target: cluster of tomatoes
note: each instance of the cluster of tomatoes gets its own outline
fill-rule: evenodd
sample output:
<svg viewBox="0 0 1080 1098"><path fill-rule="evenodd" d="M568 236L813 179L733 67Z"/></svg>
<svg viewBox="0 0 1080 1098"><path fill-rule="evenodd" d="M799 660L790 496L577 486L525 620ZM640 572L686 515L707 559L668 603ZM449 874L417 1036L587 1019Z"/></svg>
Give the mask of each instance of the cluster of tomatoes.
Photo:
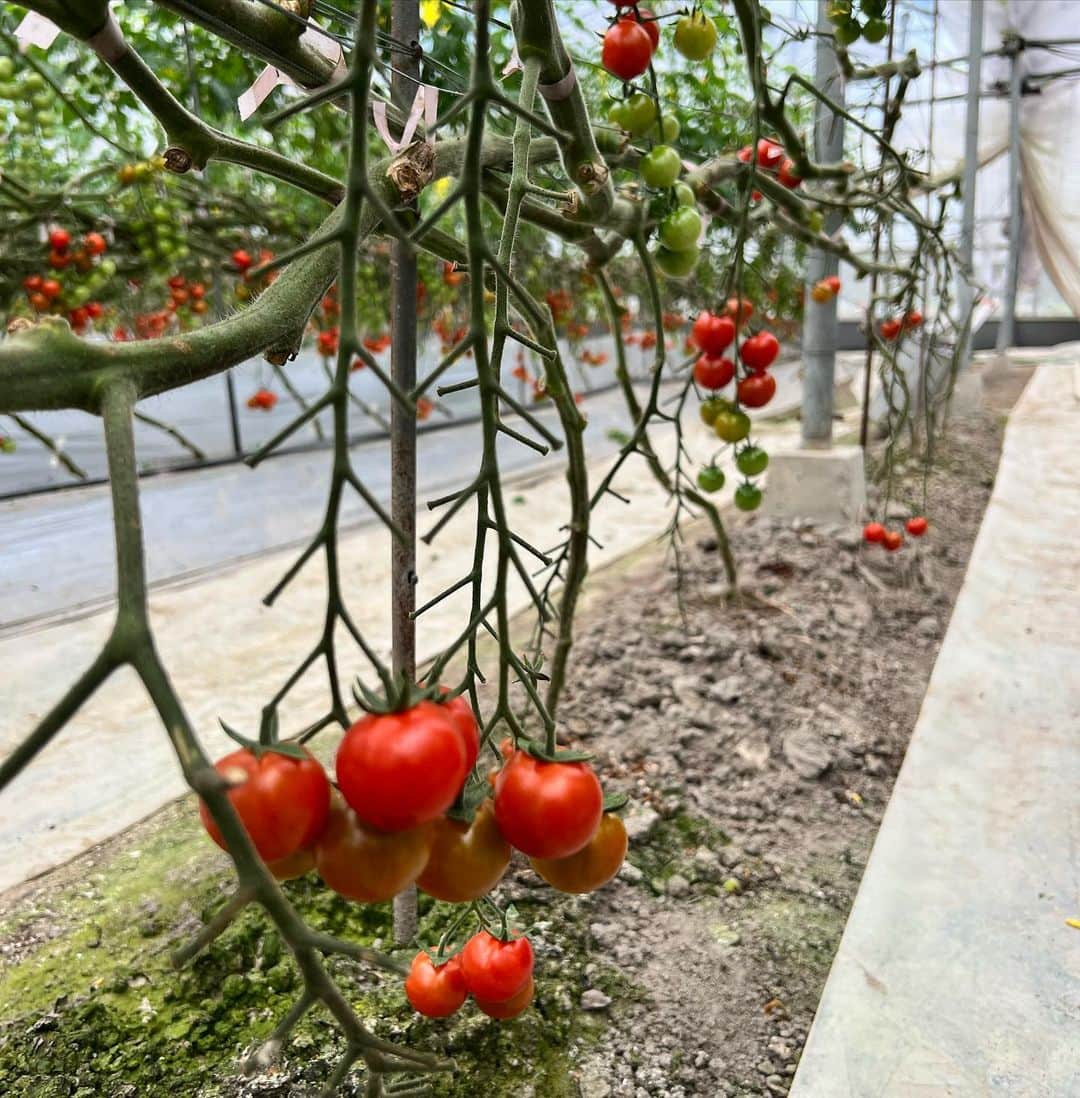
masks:
<svg viewBox="0 0 1080 1098"><path fill-rule="evenodd" d="M803 180L796 174L796 167L793 160L786 156L784 148L776 142L767 138L760 138L755 149L752 145L743 146L736 155L742 163L748 163L756 159L757 167L761 170L775 175L780 184L792 190L798 188ZM761 193L755 189L751 196L753 201L761 201Z"/></svg>
<svg viewBox="0 0 1080 1098"><path fill-rule="evenodd" d="M46 240L46 263L55 274L32 273L24 278L23 285L30 306L37 313L65 314L74 330L80 332L104 315L104 306L93 297L116 273L116 264L111 260L102 258L109 247L105 237L97 231L87 232L77 244L67 229L57 227L49 231ZM61 272L67 272L68 284L63 284Z"/></svg>
<svg viewBox="0 0 1080 1098"><path fill-rule="evenodd" d="M607 71L626 83L645 73L660 42L660 31L657 19L649 9L640 6L636 0L610 0L618 11L602 39L602 64ZM676 50L689 60L701 61L711 55L717 43L717 31L714 23L695 3L692 10L679 19L674 30L673 39Z"/></svg>
<svg viewBox="0 0 1080 1098"><path fill-rule="evenodd" d="M504 742L501 767L489 777L493 795L483 798L470 821L446 814L459 800L480 753L479 727L467 699L443 693L437 698L424 698L396 712L365 714L345 734L335 756L336 793L320 763L299 745L245 746L219 760L214 767L229 785L228 797L260 856L277 879L289 879L316 869L326 885L342 896L364 903L384 902L413 884L437 899L458 903L475 901L490 892L506 872L514 848L524 853L542 878L558 890L579 894L599 888L616 874L625 856L628 836L619 817L605 812L602 788L593 768L581 760L548 761ZM496 1017L513 1017L531 1000L531 951L526 940L500 941L485 931L473 938L457 959L435 967L425 953L417 956L407 989L417 1009L440 1017L462 1005L465 993L447 1010L447 991L471 993L482 1009ZM200 815L211 838L226 846L204 803ZM522 980L505 975L520 961L524 966Z"/></svg>
<svg viewBox="0 0 1080 1098"><path fill-rule="evenodd" d="M841 288L841 282L838 276L830 275L818 281L811 290L811 298L818 303L825 303L837 297Z"/></svg>
<svg viewBox="0 0 1080 1098"><path fill-rule="evenodd" d="M903 536L900 531L886 528L883 524L876 522L870 522L863 527L863 540L869 544L881 544L883 548L890 552L899 550L903 543ZM928 529L928 520L923 516L913 516L906 521L905 528L909 535L916 538L920 538L925 535Z"/></svg>
<svg viewBox="0 0 1080 1098"><path fill-rule="evenodd" d="M923 314L917 310L910 310L899 317L887 318L880 323L879 329L882 339L891 342L899 338L902 332L918 329L924 322Z"/></svg>
<svg viewBox="0 0 1080 1098"><path fill-rule="evenodd" d="M764 473L768 463L768 453L748 440L752 422L740 406L756 408L765 406L776 392L776 380L767 371L779 354L780 344L774 334L763 329L743 340L738 349L742 370L736 385L737 404L721 396L717 392L732 382L738 372L735 360L724 354L735 341L738 329L753 315L753 304L743 299L734 298L728 301L722 313L701 312L692 326L689 343L701 353L693 368L695 382L711 394L701 403L700 416L722 441L736 445L736 466L745 479L735 490L735 505L746 512L756 510L762 500L762 491L751 479ZM712 461L698 473L697 483L702 490L711 493L722 489L726 479L723 471Z"/></svg>
<svg viewBox="0 0 1080 1098"><path fill-rule="evenodd" d="M861 37L871 43L877 43L883 40L888 33L889 25L885 17L888 0L859 0L859 8L866 20L861 23L855 17L855 7L854 0L828 0L827 17L834 26L834 37L841 46L851 45Z"/></svg>

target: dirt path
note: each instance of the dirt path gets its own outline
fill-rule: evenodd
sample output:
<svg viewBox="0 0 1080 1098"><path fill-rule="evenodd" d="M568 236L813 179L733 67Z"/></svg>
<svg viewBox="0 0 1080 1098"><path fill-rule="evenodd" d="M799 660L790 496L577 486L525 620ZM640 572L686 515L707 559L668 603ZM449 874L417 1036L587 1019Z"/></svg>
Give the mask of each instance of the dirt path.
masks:
<svg viewBox="0 0 1080 1098"><path fill-rule="evenodd" d="M988 414L957 425L928 484L929 537L897 554L864 551L853 529L744 519L734 526L748 597L741 606L728 605L718 559L706 544L689 544L682 556L682 614L673 561L653 547L595 578L579 630L579 658L565 698L564 728L592 752L609 788L632 794L630 861L612 887L582 900L556 896L522 866L502 886L533 930L540 975L537 1009L501 1030L471 1012L450 1027L419 1022L405 1009L400 991L347 964L335 965L355 1001L377 1018L380 1034L449 1050L462 1068L457 1078L438 1082L436 1095L530 1098L671 1098L785 1094L915 717L994 476L1001 435L1000 411L1016 397L1013 377L991 392ZM19 894L0 913L0 998L8 1004L0 1034L0 1092L18 1097L312 1095L340 1045L327 1019L305 1020L282 1068L243 1082L235 1069L245 1047L269 1029L297 994L291 968L255 913L243 918L179 981L169 972L166 952L212 908L229 885L224 860L208 847L185 803ZM344 903L305 879L288 890L310 920L357 940L385 940L388 913ZM905 472L896 517L922 510L918 469ZM424 906L421 933L430 942L447 916L443 905Z"/></svg>

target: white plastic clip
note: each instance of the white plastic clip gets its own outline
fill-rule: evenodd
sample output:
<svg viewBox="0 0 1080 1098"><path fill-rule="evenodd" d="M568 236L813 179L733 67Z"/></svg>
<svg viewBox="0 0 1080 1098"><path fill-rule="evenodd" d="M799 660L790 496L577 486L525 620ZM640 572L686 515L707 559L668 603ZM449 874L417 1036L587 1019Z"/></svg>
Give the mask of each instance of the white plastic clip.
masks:
<svg viewBox="0 0 1080 1098"><path fill-rule="evenodd" d="M559 80L550 84L538 84L538 90L544 99L550 101L561 101L568 98L577 84L576 72L572 62L569 71Z"/></svg>
<svg viewBox="0 0 1080 1098"><path fill-rule="evenodd" d="M271 65L266 65L249 88L239 96L237 101L240 118L244 121L251 117L262 103L271 93L274 89L283 84L292 84L290 78Z"/></svg>
<svg viewBox="0 0 1080 1098"><path fill-rule="evenodd" d="M60 33L59 27L43 16L35 12L28 12L15 30L15 36L19 43L21 52L26 52L30 46L36 46L45 50L49 49Z"/></svg>
<svg viewBox="0 0 1080 1098"><path fill-rule="evenodd" d="M371 107L377 132L392 153L397 153L412 143L422 114L425 122L425 139L428 144L434 145L434 129L438 114L438 89L428 85L420 85L417 90L410 113L406 122L400 139L394 139L390 133L387 123L387 104L383 101L375 101Z"/></svg>
<svg viewBox="0 0 1080 1098"><path fill-rule="evenodd" d="M128 48L122 32L112 12L109 11L107 20L102 29L86 40L87 45L91 47L103 61L110 64L122 57Z"/></svg>

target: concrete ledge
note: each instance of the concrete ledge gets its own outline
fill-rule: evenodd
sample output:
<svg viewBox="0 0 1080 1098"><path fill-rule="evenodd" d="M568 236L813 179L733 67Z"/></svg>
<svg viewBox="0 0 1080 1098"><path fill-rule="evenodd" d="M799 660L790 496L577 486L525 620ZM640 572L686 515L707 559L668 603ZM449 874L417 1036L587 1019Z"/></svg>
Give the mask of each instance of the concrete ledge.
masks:
<svg viewBox="0 0 1080 1098"><path fill-rule="evenodd" d="M829 449L801 449L771 454L769 466L767 490L764 497L764 513L780 517L803 517L826 521L856 521L865 509L866 497L863 455L861 448L852 446L840 446Z"/></svg>
<svg viewBox="0 0 1080 1098"><path fill-rule="evenodd" d="M1080 578L1077 571L1076 530L1080 522L1080 470L1076 458L1080 404L1065 399L1072 364L1040 366L1011 417L995 487L907 754L844 934L790 1093L795 1098L1054 1098L1080 1094L1080 933L1065 921L1080 916L1076 857L1080 844Z"/></svg>

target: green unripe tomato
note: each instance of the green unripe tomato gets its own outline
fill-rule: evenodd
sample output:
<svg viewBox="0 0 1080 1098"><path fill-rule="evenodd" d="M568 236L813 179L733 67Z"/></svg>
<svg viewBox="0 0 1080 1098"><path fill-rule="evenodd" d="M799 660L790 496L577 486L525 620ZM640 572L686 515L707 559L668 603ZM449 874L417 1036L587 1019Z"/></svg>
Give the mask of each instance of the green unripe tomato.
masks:
<svg viewBox="0 0 1080 1098"><path fill-rule="evenodd" d="M77 285L68 290L65 296L66 300L70 305L75 306L83 305L92 298L92 289L85 285Z"/></svg>
<svg viewBox="0 0 1080 1098"><path fill-rule="evenodd" d="M18 86L12 82L0 82L0 99L7 100L15 99L19 93Z"/></svg>
<svg viewBox="0 0 1080 1098"><path fill-rule="evenodd" d="M635 92L623 103L625 121L622 126L633 136L639 137L647 133L655 122L657 115L657 109L656 104L652 98L643 92Z"/></svg>
<svg viewBox="0 0 1080 1098"><path fill-rule="evenodd" d="M677 51L690 60L700 61L711 55L717 43L717 31L713 20L699 10L682 17L676 25L674 35L674 44Z"/></svg>
<svg viewBox="0 0 1080 1098"><path fill-rule="evenodd" d="M724 472L715 465L711 464L701 469L697 476L697 483L702 492L713 493L723 488L726 478Z"/></svg>
<svg viewBox="0 0 1080 1098"><path fill-rule="evenodd" d="M826 13L829 20L835 24L840 24L850 19L852 15L852 5L851 0L832 0L828 5Z"/></svg>
<svg viewBox="0 0 1080 1098"><path fill-rule="evenodd" d="M28 136L34 134L34 127L31 121L27 119L18 121L15 128L17 133L24 136Z"/></svg>
<svg viewBox="0 0 1080 1098"><path fill-rule="evenodd" d="M876 18L870 18L862 27L862 35L865 40L870 43L877 43L883 40L888 32L888 24L884 19Z"/></svg>
<svg viewBox="0 0 1080 1098"><path fill-rule="evenodd" d="M644 181L648 186L659 189L666 189L674 184L681 171L681 162L677 152L668 145L657 145L640 160L640 172Z"/></svg>
<svg viewBox="0 0 1080 1098"><path fill-rule="evenodd" d="M12 112L16 118L23 121L27 121L32 118L34 111L32 103L27 100L22 100L16 102L12 109Z"/></svg>
<svg viewBox="0 0 1080 1098"><path fill-rule="evenodd" d="M626 101L618 101L611 106L608 112L608 118L611 123L621 129L625 130L629 130L628 119L628 110Z"/></svg>
<svg viewBox="0 0 1080 1098"><path fill-rule="evenodd" d="M676 140L681 132L681 125L676 117L670 113L664 115L661 123L659 127L653 127L653 131L652 135L654 139L659 139L666 143L670 144Z"/></svg>
<svg viewBox="0 0 1080 1098"><path fill-rule="evenodd" d="M763 493L760 488L748 482L744 482L737 487L734 494L734 500L736 507L743 511L750 512L755 510L761 505Z"/></svg>
<svg viewBox="0 0 1080 1098"><path fill-rule="evenodd" d="M666 249L678 252L696 248L702 229L702 218L694 206L679 206L665 217L659 226L659 239Z"/></svg>
<svg viewBox="0 0 1080 1098"><path fill-rule="evenodd" d="M106 280L115 277L117 270L117 266L114 260L110 259L103 259L100 263L97 269L98 273Z"/></svg>
<svg viewBox="0 0 1080 1098"><path fill-rule="evenodd" d="M725 442L733 443L743 440L750 434L751 422L748 416L740 410L732 408L727 408L718 413L713 425L715 433Z"/></svg>
<svg viewBox="0 0 1080 1098"><path fill-rule="evenodd" d="M862 28L856 19L852 18L835 26L834 33L835 40L842 46L847 46L857 41L862 32Z"/></svg>
<svg viewBox="0 0 1080 1098"><path fill-rule="evenodd" d="M769 457L766 451L754 445L750 445L743 449L736 457L736 465L739 471L747 476L758 476L768 467Z"/></svg>
<svg viewBox="0 0 1080 1098"><path fill-rule="evenodd" d="M807 218L808 227L815 232L821 232L824 226L824 217L820 210L815 210L810 212Z"/></svg>
<svg viewBox="0 0 1080 1098"><path fill-rule="evenodd" d="M863 15L869 18L883 18L886 12L887 0L860 0L860 9Z"/></svg>
<svg viewBox="0 0 1080 1098"><path fill-rule="evenodd" d="M42 90L45 86L45 81L41 74L34 72L30 72L23 76L22 81L23 89L25 93L32 94Z"/></svg>
<svg viewBox="0 0 1080 1098"><path fill-rule="evenodd" d="M190 248L185 244L180 244L175 250L174 254L176 258L182 260L188 258L190 254Z"/></svg>
<svg viewBox="0 0 1080 1098"><path fill-rule="evenodd" d="M696 196L692 187L688 184L679 180L673 187L674 197L680 206L696 206Z"/></svg>
<svg viewBox="0 0 1080 1098"><path fill-rule="evenodd" d="M7 56L0 56L0 81L8 81L14 76L15 70L13 59Z"/></svg>
<svg viewBox="0 0 1080 1098"><path fill-rule="evenodd" d="M44 128L52 127L56 123L57 119L56 114L50 110L38 110L35 114L35 118L38 125Z"/></svg>
<svg viewBox="0 0 1080 1098"><path fill-rule="evenodd" d="M688 277L696 268L700 255L700 249L696 247L677 251L661 246L652 254L657 267L669 279L682 279Z"/></svg>
<svg viewBox="0 0 1080 1098"><path fill-rule="evenodd" d="M713 426L720 412L731 409L730 401L724 398L716 396L710 396L703 401L700 407L700 415L703 422L709 426Z"/></svg>
<svg viewBox="0 0 1080 1098"><path fill-rule="evenodd" d="M31 101L36 109L48 109L52 103L52 97L47 93L42 92L31 97Z"/></svg>

